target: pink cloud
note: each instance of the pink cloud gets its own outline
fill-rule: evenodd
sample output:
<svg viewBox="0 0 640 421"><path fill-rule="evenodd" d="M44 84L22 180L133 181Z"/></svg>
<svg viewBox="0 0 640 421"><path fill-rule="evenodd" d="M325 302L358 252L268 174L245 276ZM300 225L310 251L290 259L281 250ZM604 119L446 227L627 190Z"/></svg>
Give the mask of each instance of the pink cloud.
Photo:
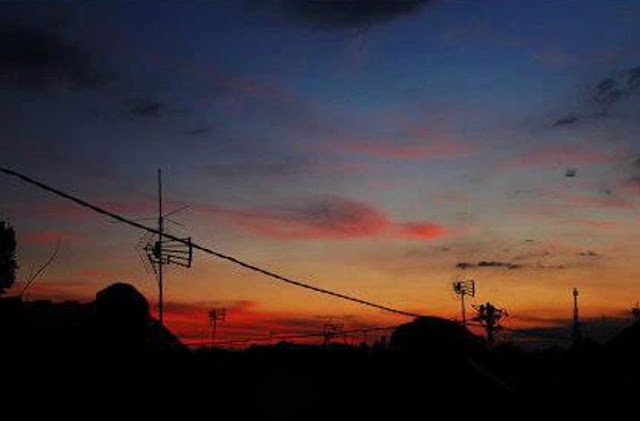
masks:
<svg viewBox="0 0 640 421"><path fill-rule="evenodd" d="M305 203L289 208L279 208L244 210L209 206L198 208L226 219L235 225L257 234L268 237L304 240L331 239L343 239L385 236L400 238L411 238L432 239L444 236L444 228L437 224L424 222L410 223L399 223L393 220L380 209L367 204L340 198L330 197Z"/></svg>
<svg viewBox="0 0 640 421"><path fill-rule="evenodd" d="M410 239L417 239L422 240L442 238L445 234L445 228L440 225L428 223L408 223L404 224L397 224L396 227L397 236Z"/></svg>
<svg viewBox="0 0 640 421"><path fill-rule="evenodd" d="M507 160L503 165L508 168L523 168L555 166L595 165L611 163L620 160L620 155L615 153L574 148L568 148L553 146L533 149L517 157Z"/></svg>

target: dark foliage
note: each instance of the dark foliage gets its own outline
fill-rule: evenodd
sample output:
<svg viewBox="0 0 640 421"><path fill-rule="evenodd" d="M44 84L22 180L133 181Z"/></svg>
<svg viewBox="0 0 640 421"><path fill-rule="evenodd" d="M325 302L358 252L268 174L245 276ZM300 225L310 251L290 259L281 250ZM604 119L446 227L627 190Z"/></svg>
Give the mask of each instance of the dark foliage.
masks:
<svg viewBox="0 0 640 421"><path fill-rule="evenodd" d="M14 229L3 221L0 221L0 296L4 293L6 289L10 288L15 282L16 271L18 267L17 265L15 252L16 246L15 234Z"/></svg>

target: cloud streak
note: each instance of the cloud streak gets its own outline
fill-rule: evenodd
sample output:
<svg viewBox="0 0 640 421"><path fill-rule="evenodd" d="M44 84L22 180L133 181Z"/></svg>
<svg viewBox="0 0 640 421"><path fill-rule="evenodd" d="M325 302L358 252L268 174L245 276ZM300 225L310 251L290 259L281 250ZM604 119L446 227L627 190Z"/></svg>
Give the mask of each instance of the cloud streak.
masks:
<svg viewBox="0 0 640 421"><path fill-rule="evenodd" d="M355 28L364 29L391 21L406 15L416 13L432 1L430 0L302 0L286 0L272 1L252 0L251 4L259 6L269 7L275 12L283 16L288 21L326 30Z"/></svg>
<svg viewBox="0 0 640 421"><path fill-rule="evenodd" d="M436 223L420 221L408 223L395 221L380 209L364 203L337 197L327 197L309 201L296 206L245 210L208 206L198 206L202 210L211 213L253 233L268 237L299 240L346 239L386 236L391 238L429 240L444 237L448 229Z"/></svg>

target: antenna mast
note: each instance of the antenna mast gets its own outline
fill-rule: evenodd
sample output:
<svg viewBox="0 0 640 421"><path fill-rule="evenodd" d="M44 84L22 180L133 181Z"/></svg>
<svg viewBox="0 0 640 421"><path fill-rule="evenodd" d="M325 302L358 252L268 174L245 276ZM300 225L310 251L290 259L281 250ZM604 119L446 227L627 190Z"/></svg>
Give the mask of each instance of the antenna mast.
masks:
<svg viewBox="0 0 640 421"><path fill-rule="evenodd" d="M461 297L461 309L462 325L466 327L466 320L465 297L467 295L475 298L475 280L468 280L466 281L457 281L453 283L453 291Z"/></svg>
<svg viewBox="0 0 640 421"><path fill-rule="evenodd" d="M158 296L158 320L163 325L164 301L164 265L175 264L188 268L191 267L193 256L193 249L190 238L182 240L170 235L165 238L165 216L163 212L163 200L162 177L161 169L158 169L157 177L158 187L158 215L157 240L149 239L143 249L146 253L149 260L154 271L157 275L157 279L159 291ZM171 214L177 211L168 213Z"/></svg>

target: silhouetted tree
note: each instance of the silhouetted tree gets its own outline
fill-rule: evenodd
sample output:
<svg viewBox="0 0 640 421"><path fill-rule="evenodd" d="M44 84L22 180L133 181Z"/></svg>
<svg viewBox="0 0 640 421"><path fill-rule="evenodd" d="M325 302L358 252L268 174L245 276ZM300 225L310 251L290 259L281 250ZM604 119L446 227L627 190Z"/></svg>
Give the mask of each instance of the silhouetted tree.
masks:
<svg viewBox="0 0 640 421"><path fill-rule="evenodd" d="M15 233L12 227L3 221L0 221L0 296L4 293L6 289L10 288L15 282L15 275L17 267L15 251L16 247Z"/></svg>

